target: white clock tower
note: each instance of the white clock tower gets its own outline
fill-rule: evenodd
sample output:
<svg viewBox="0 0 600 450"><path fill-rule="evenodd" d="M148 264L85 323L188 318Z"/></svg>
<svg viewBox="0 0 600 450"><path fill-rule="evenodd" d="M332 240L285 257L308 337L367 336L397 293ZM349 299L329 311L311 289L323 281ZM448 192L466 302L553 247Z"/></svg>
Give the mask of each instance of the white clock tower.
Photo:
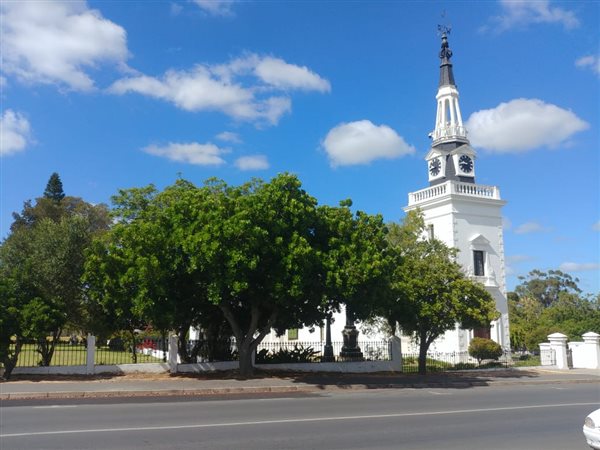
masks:
<svg viewBox="0 0 600 450"><path fill-rule="evenodd" d="M437 99L437 112L434 131L429 135L432 139L432 147L426 156L429 187L409 194L409 199L405 211L421 209L429 235L434 237L459 250L457 260L470 278L482 283L495 300L497 309L501 314L500 318L490 324L489 328L474 330L463 330L457 327L432 344L432 351L466 351L472 336L489 337L507 349L510 345L505 276L505 264L501 208L507 203L501 199L499 189L495 186L480 185L475 183L475 166L476 152L470 145L463 123L459 103L459 93L455 84L447 35L450 31L444 29L442 33L440 77Z"/></svg>

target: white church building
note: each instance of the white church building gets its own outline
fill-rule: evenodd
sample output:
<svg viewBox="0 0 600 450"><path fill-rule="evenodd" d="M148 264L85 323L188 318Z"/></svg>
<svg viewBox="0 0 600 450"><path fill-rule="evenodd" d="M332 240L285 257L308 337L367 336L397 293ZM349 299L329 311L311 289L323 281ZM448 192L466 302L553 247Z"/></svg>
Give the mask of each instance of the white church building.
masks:
<svg viewBox="0 0 600 450"><path fill-rule="evenodd" d="M507 203L501 199L498 187L477 184L475 179L476 169L476 152L470 145L463 122L459 102L459 94L454 78L447 32L443 32L440 55L440 79L436 97L437 105L435 128L429 135L432 140L431 147L425 158L428 181L428 186L408 194L408 205L403 208L405 212L419 209L423 215L429 235L458 250L457 259L468 277L481 283L495 300L500 317L487 328L476 330L462 330L458 326L435 341L429 349L433 352L462 352L467 350L471 339L475 336L491 338L505 348L510 348L504 248L501 208ZM285 341L312 342L325 340L324 328L292 330L280 338L273 332L265 338L264 342L278 342ZM345 322L345 311L335 314L331 329L332 341L341 341ZM357 324L360 333L358 342L383 340L386 336L380 333L367 333ZM418 352L418 346L408 337L402 336L402 352Z"/></svg>

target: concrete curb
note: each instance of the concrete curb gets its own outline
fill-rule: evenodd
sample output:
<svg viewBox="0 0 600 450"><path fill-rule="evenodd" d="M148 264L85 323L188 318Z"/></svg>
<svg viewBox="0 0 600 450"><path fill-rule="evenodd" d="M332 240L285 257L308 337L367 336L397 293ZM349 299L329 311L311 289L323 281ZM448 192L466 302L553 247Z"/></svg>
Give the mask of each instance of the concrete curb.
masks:
<svg viewBox="0 0 600 450"><path fill-rule="evenodd" d="M207 396L218 395L241 394L279 393L302 392L313 392L317 389L311 386L271 386L269 387L224 388L194 389L134 390L127 391L123 390L105 391L68 391L46 392L24 392L0 394L0 401L17 400L46 399L94 398L144 397L179 396Z"/></svg>

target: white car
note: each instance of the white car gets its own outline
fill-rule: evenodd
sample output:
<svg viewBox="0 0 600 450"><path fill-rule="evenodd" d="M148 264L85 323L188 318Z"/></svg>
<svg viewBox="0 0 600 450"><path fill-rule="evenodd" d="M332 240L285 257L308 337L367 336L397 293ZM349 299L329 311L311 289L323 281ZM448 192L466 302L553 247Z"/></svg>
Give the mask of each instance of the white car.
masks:
<svg viewBox="0 0 600 450"><path fill-rule="evenodd" d="M598 409L589 414L586 418L584 422L583 431L588 444L591 448L600 450L600 409Z"/></svg>

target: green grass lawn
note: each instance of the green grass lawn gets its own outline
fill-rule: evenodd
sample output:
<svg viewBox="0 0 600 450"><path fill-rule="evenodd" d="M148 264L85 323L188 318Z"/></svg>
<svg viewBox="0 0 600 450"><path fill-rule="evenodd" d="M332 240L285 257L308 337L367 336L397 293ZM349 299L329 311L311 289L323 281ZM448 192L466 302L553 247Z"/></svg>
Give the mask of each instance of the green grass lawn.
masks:
<svg viewBox="0 0 600 450"><path fill-rule="evenodd" d="M61 344L56 347L50 366L63 366L86 365L87 349L81 345L72 346ZM95 365L114 364L123 364L132 363L131 353L125 351L111 350L107 347L96 347L95 358ZM42 357L37 353L35 344L24 344L17 362L17 367L38 367ZM139 353L137 355L137 363L150 363L162 362L162 358L157 358Z"/></svg>

